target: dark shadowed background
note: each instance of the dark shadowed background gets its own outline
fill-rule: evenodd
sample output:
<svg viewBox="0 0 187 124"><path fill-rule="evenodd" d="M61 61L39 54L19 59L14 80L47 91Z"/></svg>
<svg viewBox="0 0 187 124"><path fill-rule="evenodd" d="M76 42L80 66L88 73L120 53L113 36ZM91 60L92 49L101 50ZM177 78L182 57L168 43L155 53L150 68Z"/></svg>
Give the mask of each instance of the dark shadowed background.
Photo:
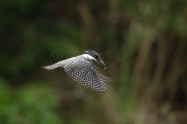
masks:
<svg viewBox="0 0 187 124"><path fill-rule="evenodd" d="M187 1L183 0L80 0L4 0L0 2L0 73L0 124L183 124L187 123ZM81 54L87 49L91 49L100 53L104 61L107 65L108 69L102 72L111 77L112 81L108 90L104 92L94 92L78 84L67 76L62 69L58 69L51 71L46 71L40 67L51 64L63 59Z"/></svg>

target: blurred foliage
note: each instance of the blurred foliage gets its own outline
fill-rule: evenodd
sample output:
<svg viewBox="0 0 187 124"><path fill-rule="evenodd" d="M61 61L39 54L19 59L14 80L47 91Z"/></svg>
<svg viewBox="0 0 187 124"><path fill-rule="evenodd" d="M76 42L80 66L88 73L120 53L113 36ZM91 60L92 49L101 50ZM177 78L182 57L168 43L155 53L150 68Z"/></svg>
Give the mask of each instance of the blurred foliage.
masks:
<svg viewBox="0 0 187 124"><path fill-rule="evenodd" d="M0 72L0 123L7 124L64 124L126 124L183 124L187 123L187 59L186 55L187 51L187 1L183 0L109 0L98 1L88 0L83 1L67 0L49 0L45 1L39 0L5 0L0 2L0 39L1 43L0 48L0 63L1 67ZM110 88L106 92L96 93L78 85L67 76L63 71L58 69L49 72L41 69L41 67L69 57L81 54L88 49L92 49L99 52L109 68L105 73L111 77L113 81L110 84Z"/></svg>
<svg viewBox="0 0 187 124"><path fill-rule="evenodd" d="M35 86L25 86L20 89L11 89L11 88L7 86L7 81L2 78L0 78L0 89L1 87L0 98L1 101L0 106L0 122L4 124L37 124L35 123L42 124L61 124L63 123L63 119L59 117L57 112L56 111L58 105L57 101L57 97L56 99L55 96L54 90L45 86L46 85L37 87Z"/></svg>

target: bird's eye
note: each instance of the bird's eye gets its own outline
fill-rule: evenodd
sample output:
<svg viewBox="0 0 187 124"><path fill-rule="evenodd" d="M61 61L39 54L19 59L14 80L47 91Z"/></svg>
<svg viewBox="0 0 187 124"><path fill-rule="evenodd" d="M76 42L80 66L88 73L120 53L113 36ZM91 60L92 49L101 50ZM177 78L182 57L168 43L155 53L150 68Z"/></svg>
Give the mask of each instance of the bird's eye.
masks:
<svg viewBox="0 0 187 124"><path fill-rule="evenodd" d="M96 59L100 58L98 57L100 56L96 56Z"/></svg>

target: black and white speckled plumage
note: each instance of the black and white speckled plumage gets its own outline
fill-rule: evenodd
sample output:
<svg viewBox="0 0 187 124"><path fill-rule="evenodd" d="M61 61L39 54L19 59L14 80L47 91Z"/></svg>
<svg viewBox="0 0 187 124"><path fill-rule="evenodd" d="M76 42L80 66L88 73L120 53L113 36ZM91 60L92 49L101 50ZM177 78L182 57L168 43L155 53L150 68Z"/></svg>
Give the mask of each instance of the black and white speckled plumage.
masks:
<svg viewBox="0 0 187 124"><path fill-rule="evenodd" d="M48 70L51 70L60 67L64 68L64 70L72 79L76 81L82 85L83 85L86 87L96 91L102 91L107 89L107 83L110 82L110 78L103 75L92 62L92 61L100 61L104 64L101 59L99 55L99 59L101 60L98 60L97 55L96 57L93 55L89 55L86 50L85 54L74 57L61 61L58 62L54 64L48 66L42 67ZM94 50L93 52L95 52Z"/></svg>

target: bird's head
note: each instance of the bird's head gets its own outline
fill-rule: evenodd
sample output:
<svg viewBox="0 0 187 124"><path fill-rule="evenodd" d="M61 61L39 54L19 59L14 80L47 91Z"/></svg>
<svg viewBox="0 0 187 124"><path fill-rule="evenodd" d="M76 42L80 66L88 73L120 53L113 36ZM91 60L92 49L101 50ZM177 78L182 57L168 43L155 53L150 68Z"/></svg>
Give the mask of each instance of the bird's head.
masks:
<svg viewBox="0 0 187 124"><path fill-rule="evenodd" d="M97 61L106 69L107 68L105 64L102 60L99 54L95 51L90 50L86 50L85 53L86 54L91 56Z"/></svg>

